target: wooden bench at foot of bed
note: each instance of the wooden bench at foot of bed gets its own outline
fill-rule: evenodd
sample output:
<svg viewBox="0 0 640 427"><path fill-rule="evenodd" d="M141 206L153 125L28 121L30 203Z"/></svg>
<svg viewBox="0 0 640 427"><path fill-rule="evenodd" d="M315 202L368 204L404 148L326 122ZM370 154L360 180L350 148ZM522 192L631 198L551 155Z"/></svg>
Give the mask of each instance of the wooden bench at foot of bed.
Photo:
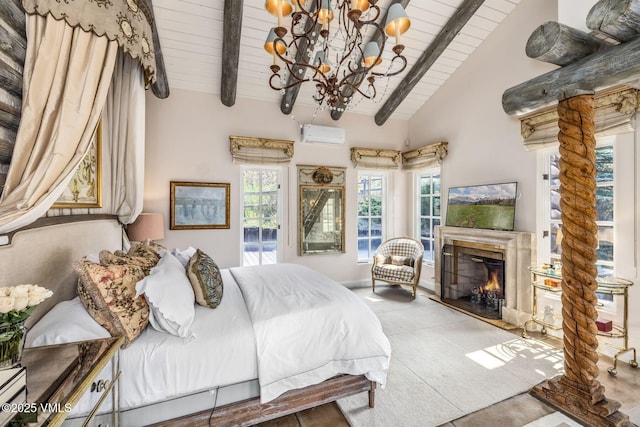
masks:
<svg viewBox="0 0 640 427"><path fill-rule="evenodd" d="M213 425L218 426L249 426L291 414L300 411L332 402L338 399L365 391L369 393L369 407L374 408L374 403L376 383L367 379L363 376L341 375L312 386L296 390L292 390L269 402L261 404L259 398L251 399L204 411L155 424L149 427L192 427Z"/></svg>

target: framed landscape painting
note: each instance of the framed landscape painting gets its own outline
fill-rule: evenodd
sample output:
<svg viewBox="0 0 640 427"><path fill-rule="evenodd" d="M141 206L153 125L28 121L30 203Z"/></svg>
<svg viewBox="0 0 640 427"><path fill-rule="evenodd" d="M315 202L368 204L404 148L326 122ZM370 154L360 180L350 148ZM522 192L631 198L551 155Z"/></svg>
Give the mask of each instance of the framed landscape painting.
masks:
<svg viewBox="0 0 640 427"><path fill-rule="evenodd" d="M170 229L174 230L187 229L230 229L230 184L223 183L184 182L170 181Z"/></svg>

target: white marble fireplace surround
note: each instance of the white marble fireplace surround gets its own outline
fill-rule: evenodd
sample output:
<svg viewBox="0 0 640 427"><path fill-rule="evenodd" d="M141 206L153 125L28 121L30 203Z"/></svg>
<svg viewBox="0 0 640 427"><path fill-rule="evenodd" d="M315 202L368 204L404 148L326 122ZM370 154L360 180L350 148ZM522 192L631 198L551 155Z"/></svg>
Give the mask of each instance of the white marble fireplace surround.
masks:
<svg viewBox="0 0 640 427"><path fill-rule="evenodd" d="M434 291L438 297L441 297L441 267L442 247L446 244L455 245L459 242L467 242L473 245L481 245L503 252L505 256L504 282L506 297L505 305L502 311L502 320L516 326L522 326L526 320L530 320L532 308L532 297L531 276L528 267L536 263L536 255L535 234L527 232L487 230L457 227L440 226L435 228L435 282Z"/></svg>

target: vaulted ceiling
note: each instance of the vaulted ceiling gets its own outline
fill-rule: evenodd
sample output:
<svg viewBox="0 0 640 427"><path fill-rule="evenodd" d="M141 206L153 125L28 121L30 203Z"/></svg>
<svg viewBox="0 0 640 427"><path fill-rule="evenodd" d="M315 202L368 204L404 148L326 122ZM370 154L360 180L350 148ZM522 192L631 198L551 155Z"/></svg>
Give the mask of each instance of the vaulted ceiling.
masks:
<svg viewBox="0 0 640 427"><path fill-rule="evenodd" d="M275 25L275 18L264 9L264 0L153 0L156 23L167 75L169 88L205 92L219 95L223 104L233 106L236 97L267 101L287 115L297 105L316 106L312 98L314 90L311 84L304 84L296 96L288 95L293 104L287 108L282 101L283 94L268 87L272 59L262 48L269 29ZM403 73L377 84L380 99L375 102L364 99L359 103L357 97L349 111L374 117L377 124L382 125L388 118L405 120L411 118L419 109L475 50L516 6L520 0L378 0L382 17L393 2L406 3L406 10L411 20L411 27L402 39L408 64ZM225 33L230 36L234 30L240 30L237 72L233 62L233 50L229 51L229 45L236 37L224 37ZM223 58L223 49L232 55ZM227 88L222 92L223 81ZM227 23L225 28L225 6Z"/></svg>

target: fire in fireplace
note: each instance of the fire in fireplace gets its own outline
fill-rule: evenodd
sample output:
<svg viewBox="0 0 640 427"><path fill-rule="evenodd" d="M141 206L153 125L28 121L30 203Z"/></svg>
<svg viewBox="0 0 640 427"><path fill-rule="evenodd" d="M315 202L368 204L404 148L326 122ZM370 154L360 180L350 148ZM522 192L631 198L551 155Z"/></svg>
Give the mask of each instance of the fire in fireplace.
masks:
<svg viewBox="0 0 640 427"><path fill-rule="evenodd" d="M468 246L447 244L442 247L441 268L441 298L443 302L479 316L490 319L501 319L505 296L504 276L505 266L504 255L503 251L483 249L474 245Z"/></svg>

